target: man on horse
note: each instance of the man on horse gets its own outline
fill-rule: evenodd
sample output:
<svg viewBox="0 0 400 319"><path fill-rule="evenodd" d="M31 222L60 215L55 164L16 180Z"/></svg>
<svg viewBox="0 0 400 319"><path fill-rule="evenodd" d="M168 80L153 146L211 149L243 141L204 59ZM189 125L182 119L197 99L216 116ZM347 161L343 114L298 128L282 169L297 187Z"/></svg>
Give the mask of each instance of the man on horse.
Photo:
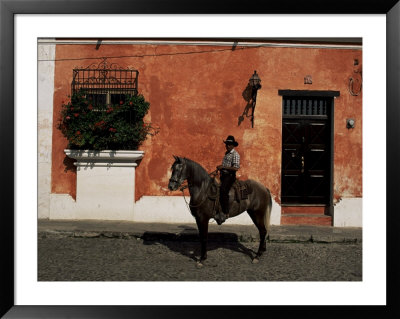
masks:
<svg viewBox="0 0 400 319"><path fill-rule="evenodd" d="M218 165L216 169L220 171L221 186L220 187L220 200L222 211L219 215L216 216L216 220L219 225L223 223L229 216L229 191L232 186L236 180L236 173L240 167L240 154L233 148L238 146L238 143L233 136L229 135L227 139L223 141L225 143L226 151L222 161L222 165Z"/></svg>

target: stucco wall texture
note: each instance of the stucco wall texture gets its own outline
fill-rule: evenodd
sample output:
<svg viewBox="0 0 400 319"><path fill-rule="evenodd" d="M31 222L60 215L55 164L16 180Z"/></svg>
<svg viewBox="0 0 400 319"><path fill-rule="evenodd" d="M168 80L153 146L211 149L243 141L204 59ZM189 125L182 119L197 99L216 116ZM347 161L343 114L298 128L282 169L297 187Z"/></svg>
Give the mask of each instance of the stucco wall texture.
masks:
<svg viewBox="0 0 400 319"><path fill-rule="evenodd" d="M275 201L280 204L281 179L282 115L282 97L278 95L278 90L323 90L340 91L340 96L335 98L334 115L334 196L335 202L343 197L362 197L362 95L352 96L349 92L349 79L362 64L362 51L350 49L257 47L247 47L183 45L102 45L96 49L96 45L56 45L52 167L52 193L66 193L76 197L76 170L63 151L68 143L57 128L60 118L61 103L68 100L73 69L101 62L93 58L109 57L107 63L116 63L122 67L137 69L139 73L138 91L150 102L150 110L145 119L161 129L156 136L148 138L139 149L146 151L144 158L136 170L136 201L145 195L181 195L180 191L170 192L167 187L174 155L187 157L199 163L209 172L219 165L225 152L223 141L228 135L234 135L239 144L237 150L241 156L240 179L256 179L270 189ZM255 69L260 75L262 87L258 92L254 128L245 113L249 98L245 91L249 80ZM355 129L346 129L346 118L355 118ZM305 75L312 75L312 84L304 84ZM359 66L354 65L355 58L359 61Z"/></svg>

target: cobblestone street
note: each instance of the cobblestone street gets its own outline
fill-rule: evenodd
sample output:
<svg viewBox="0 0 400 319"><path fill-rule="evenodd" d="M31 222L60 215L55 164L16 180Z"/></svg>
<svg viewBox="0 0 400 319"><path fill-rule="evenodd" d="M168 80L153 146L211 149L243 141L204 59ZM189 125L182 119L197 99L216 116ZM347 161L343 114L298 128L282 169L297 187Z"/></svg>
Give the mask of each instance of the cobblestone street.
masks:
<svg viewBox="0 0 400 319"><path fill-rule="evenodd" d="M38 238L38 281L45 281L362 281L362 243L268 243L267 250L258 264L252 264L251 259L258 247L258 242L244 242L228 240L216 234L217 237L210 241L208 247L208 258L203 268L197 268L196 258L199 254L199 242L180 239L176 240L148 240L140 238L121 239L117 238L95 238L51 237Z"/></svg>

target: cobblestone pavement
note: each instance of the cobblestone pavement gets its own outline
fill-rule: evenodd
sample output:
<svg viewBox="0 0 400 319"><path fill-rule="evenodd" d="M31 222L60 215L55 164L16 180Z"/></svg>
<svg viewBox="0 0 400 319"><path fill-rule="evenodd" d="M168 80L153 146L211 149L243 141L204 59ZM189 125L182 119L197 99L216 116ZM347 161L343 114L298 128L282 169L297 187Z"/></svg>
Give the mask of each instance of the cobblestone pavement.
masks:
<svg viewBox="0 0 400 319"><path fill-rule="evenodd" d="M310 242L294 243L267 243L267 250L258 264L252 264L251 260L258 246L258 242L242 242L229 240L225 237L213 238L208 245L208 258L203 267L198 268L196 261L199 254L199 242L180 239L176 240L148 240L141 238L132 239L55 237L47 236L38 239L38 281L362 281L362 243L314 243Z"/></svg>

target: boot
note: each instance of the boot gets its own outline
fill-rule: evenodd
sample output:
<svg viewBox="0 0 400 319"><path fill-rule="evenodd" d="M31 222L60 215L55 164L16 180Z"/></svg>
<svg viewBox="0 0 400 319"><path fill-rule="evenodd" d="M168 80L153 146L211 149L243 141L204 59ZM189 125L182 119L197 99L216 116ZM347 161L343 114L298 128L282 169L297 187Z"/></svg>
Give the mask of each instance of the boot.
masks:
<svg viewBox="0 0 400 319"><path fill-rule="evenodd" d="M229 216L226 213L225 215L222 211L218 211L220 212L217 212L214 219L215 219L218 225L220 225L227 220Z"/></svg>

